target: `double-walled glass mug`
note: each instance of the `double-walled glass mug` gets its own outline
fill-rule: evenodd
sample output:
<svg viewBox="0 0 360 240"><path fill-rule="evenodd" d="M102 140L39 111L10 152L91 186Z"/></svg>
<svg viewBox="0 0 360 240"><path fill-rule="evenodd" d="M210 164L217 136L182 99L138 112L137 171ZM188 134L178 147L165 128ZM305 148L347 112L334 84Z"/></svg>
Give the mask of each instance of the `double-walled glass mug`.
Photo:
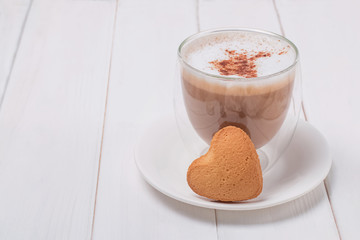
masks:
<svg viewBox="0 0 360 240"><path fill-rule="evenodd" d="M178 49L178 55L177 74L174 95L174 105L178 128L187 150L192 155L192 160L207 152L213 135L222 128L230 125L239 127L249 135L258 153L263 173L268 172L287 147L293 136L299 118L301 106L301 79L298 49L291 41L275 33L251 29L219 29L197 33L189 37L182 42Z"/></svg>

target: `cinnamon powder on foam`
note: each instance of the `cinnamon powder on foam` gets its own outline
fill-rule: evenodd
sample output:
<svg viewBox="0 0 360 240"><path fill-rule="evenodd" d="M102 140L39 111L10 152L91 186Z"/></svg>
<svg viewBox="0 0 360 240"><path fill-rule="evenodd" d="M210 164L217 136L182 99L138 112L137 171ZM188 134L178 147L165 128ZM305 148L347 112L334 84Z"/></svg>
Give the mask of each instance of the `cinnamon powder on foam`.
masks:
<svg viewBox="0 0 360 240"><path fill-rule="evenodd" d="M257 59L267 57L271 57L273 53L269 52L259 51L261 52L250 52L246 51L239 53L234 50L225 49L228 59L222 60L217 60L209 62L212 66L214 70L215 69L222 75L235 75L240 76L246 78L252 78L258 76L257 67L255 63ZM283 54L285 52L280 52L279 55Z"/></svg>

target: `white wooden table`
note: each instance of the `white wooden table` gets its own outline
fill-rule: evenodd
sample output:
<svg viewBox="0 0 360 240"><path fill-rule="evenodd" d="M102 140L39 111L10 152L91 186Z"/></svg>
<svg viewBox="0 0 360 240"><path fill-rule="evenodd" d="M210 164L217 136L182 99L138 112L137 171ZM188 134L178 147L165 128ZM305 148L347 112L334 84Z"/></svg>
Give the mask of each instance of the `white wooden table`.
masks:
<svg viewBox="0 0 360 240"><path fill-rule="evenodd" d="M101 1L79 0L68 1L24 0L0 0L0 239L127 239L204 239L208 240L253 239L284 239L345 240L360 239L360 93L360 13L360 3L355 0L225 0L105 0ZM324 134L330 143L333 157L333 167L325 182L308 194L294 201L264 210L239 212L221 211L194 207L171 199L153 189L140 176L133 159L133 149L142 125L166 113L172 113L172 90L177 46L188 35L210 28L231 26L259 28L283 34L297 44L301 53L305 110L308 120Z"/></svg>

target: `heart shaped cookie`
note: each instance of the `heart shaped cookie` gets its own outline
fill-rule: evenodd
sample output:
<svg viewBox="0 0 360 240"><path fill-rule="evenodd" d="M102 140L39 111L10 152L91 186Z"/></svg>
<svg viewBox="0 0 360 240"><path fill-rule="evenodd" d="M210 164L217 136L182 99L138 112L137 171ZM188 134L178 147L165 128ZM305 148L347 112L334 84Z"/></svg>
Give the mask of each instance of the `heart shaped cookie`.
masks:
<svg viewBox="0 0 360 240"><path fill-rule="evenodd" d="M195 193L208 198L221 201L239 201L251 199L256 197L261 193L263 184L262 173L259 159L254 145L246 133L238 127L228 126L218 131L214 136L211 142L210 148L206 154L195 160L192 163L188 168L187 177L188 184Z"/></svg>

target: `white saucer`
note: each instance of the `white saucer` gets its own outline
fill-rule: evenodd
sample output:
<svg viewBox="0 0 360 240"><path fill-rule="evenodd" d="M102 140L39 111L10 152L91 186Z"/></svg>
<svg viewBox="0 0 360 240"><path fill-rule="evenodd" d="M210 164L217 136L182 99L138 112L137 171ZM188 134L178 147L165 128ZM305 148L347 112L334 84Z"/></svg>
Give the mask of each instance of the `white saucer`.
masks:
<svg viewBox="0 0 360 240"><path fill-rule="evenodd" d="M187 152L178 131L174 117L170 116L163 118L152 124L145 130L136 147L135 152L136 165L147 182L162 193L177 200L193 205L207 208L227 210L248 210L265 208L281 204L297 198L305 194L313 189L323 181L329 172L331 165L331 159L329 147L324 137L310 124L300 120L293 139L286 151L273 168L265 174L263 180L264 184L262 193L256 198L245 202L227 203L217 202L201 197L196 194L188 187L186 179L187 169L193 159L189 159Z"/></svg>

